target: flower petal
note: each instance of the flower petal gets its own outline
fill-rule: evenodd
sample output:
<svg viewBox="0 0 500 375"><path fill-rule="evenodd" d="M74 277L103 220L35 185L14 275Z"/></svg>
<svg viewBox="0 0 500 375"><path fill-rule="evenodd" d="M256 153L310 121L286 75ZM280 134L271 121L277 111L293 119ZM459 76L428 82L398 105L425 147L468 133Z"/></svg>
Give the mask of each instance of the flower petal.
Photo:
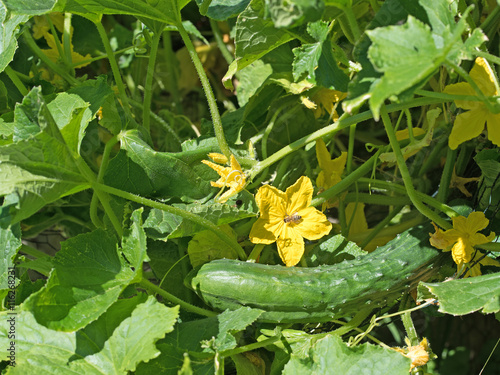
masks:
<svg viewBox="0 0 500 375"><path fill-rule="evenodd" d="M473 248L467 241L465 241L463 237L459 237L455 245L453 246L452 251L452 257L455 262L457 265L470 262L471 256L472 256Z"/></svg>
<svg viewBox="0 0 500 375"><path fill-rule="evenodd" d="M465 82L461 82L459 83L446 86L443 92L447 94L460 95L476 96L476 93L470 84ZM463 109L472 109L477 107L477 106L483 104L479 101L461 100L455 100L456 106Z"/></svg>
<svg viewBox="0 0 500 375"><path fill-rule="evenodd" d="M279 255L287 267L293 266L297 264L300 260L304 252L304 241L301 235L293 228L284 225L284 229L281 236L276 241Z"/></svg>
<svg viewBox="0 0 500 375"><path fill-rule="evenodd" d="M284 219L286 215L286 194L278 189L272 186L268 185L263 185L258 191L255 197L256 202L259 208L261 218L275 222L280 221Z"/></svg>
<svg viewBox="0 0 500 375"><path fill-rule="evenodd" d="M487 119L488 139L495 144L495 145L500 146L500 114L494 114L490 113L487 117Z"/></svg>
<svg viewBox="0 0 500 375"><path fill-rule="evenodd" d="M293 229L303 237L310 240L315 240L320 238L326 235L331 231L332 225L328 220L326 216L314 207L309 207L297 212L302 217L302 221L294 226L293 225Z"/></svg>
<svg viewBox="0 0 500 375"><path fill-rule="evenodd" d="M479 110L473 110L462 113L456 117L449 139L449 147L453 150L457 148L462 143L478 136L483 131L488 113L486 109L481 109Z"/></svg>
<svg viewBox="0 0 500 375"><path fill-rule="evenodd" d="M261 217L254 223L249 234L249 238L252 243L259 244L270 244L276 241L277 235L274 234L277 233L270 230L266 227L269 223L269 222Z"/></svg>
<svg viewBox="0 0 500 375"><path fill-rule="evenodd" d="M481 57L476 58L474 66L470 72L470 76L479 87L485 96L493 96L497 95L496 88L494 83L496 79L495 75L487 61Z"/></svg>
<svg viewBox="0 0 500 375"><path fill-rule="evenodd" d="M287 188L286 192L287 204L286 214L291 215L309 206L312 200L313 188L311 181L308 177L302 176L297 180L295 184Z"/></svg>

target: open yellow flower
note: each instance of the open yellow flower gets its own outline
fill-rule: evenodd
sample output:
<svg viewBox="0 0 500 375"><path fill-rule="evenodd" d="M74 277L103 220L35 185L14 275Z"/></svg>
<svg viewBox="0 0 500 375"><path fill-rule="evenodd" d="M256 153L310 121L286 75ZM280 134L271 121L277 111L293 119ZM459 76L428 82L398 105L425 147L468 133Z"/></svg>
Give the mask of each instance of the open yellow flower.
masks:
<svg viewBox="0 0 500 375"><path fill-rule="evenodd" d="M480 251L476 251L474 257L474 246L491 242L495 237L495 233L491 232L488 237L478 232L487 227L489 221L482 212L471 212L467 218L463 216L459 216L452 219L453 224L453 228L445 231L443 231L434 225L436 232L430 235L430 242L432 246L445 251L452 251L452 257L459 270L463 269L464 265L472 262L478 259L483 255ZM468 275L480 275L480 264L485 265L500 265L491 258L485 257L476 264L469 270Z"/></svg>
<svg viewBox="0 0 500 375"><path fill-rule="evenodd" d="M321 139L316 140L316 153L319 166L322 169L317 178L316 183L320 192L324 191L335 185L341 181L341 177L344 171L347 158L347 152L342 152L340 156L332 160L324 141ZM323 205L323 209L332 207L336 204L329 200Z"/></svg>
<svg viewBox="0 0 500 375"><path fill-rule="evenodd" d="M458 115L455 120L449 139L449 147L454 150L462 143L478 136L484 130L485 122L487 125L488 133L488 137L495 145L500 146L500 114L491 113L484 103L479 101L455 100L456 107L469 110ZM475 64L470 72L470 76L480 89L485 96L494 96L499 95L495 84L496 80L494 72L484 58L479 57L475 60ZM464 82L450 85L445 87L444 92L449 94L468 95L474 96L476 93L469 83Z"/></svg>
<svg viewBox="0 0 500 375"><path fill-rule="evenodd" d="M276 241L279 254L286 266L294 266L299 262L304 252L304 238L311 240L316 240L328 234L332 227L326 216L315 208L310 206L312 199L313 187L309 177L302 176L284 192L274 187L267 185L262 186L258 191L255 198L260 211L260 218L254 223L249 236L252 242L258 244L270 244Z"/></svg>
<svg viewBox="0 0 500 375"><path fill-rule="evenodd" d="M221 188L230 187L218 200L219 203L224 203L232 196L243 190L246 184L246 178L239 164L234 155L231 155L230 160L230 167L225 167L206 160L201 161L216 171L221 177L215 182L211 181L211 186ZM212 160L220 162L227 162L227 159L223 154L212 153L208 155Z"/></svg>

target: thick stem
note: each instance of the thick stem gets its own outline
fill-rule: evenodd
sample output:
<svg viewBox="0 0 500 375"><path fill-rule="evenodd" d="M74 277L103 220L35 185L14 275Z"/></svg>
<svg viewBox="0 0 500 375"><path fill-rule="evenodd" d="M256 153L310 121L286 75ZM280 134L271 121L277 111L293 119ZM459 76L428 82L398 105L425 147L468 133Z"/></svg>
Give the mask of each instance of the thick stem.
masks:
<svg viewBox="0 0 500 375"><path fill-rule="evenodd" d="M230 160L231 152L225 138L222 122L215 97L208 78L202 63L190 38L181 22L176 25L192 60L200 80L205 93L210 110L215 133L217 141L222 153Z"/></svg>
<svg viewBox="0 0 500 375"><path fill-rule="evenodd" d="M169 293L163 289L152 283L148 280L142 278L140 285L146 289L151 291L162 296L166 300L178 305L185 310L191 312L198 314L203 316L210 317L218 315L216 312L204 309L193 305L188 303L177 297Z"/></svg>
<svg viewBox="0 0 500 375"><path fill-rule="evenodd" d="M97 29L106 52L108 59L118 91L122 106L129 120L134 124L136 124L133 116L131 112L126 93L125 88L117 62L114 53L110 44L109 39L104 28L100 22L94 22Z"/></svg>

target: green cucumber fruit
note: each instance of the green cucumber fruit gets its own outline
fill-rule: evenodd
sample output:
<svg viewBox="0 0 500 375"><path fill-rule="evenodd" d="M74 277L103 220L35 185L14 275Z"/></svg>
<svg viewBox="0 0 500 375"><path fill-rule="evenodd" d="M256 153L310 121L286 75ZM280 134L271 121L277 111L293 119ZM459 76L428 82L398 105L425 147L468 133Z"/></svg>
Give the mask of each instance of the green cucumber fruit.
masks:
<svg viewBox="0 0 500 375"><path fill-rule="evenodd" d="M437 249L430 246L429 237L431 226L413 228L401 234L385 245L368 254L333 265L304 268L260 264L227 259L215 260L202 266L197 273L190 281L191 286L206 303L214 308L222 311L227 309L234 310L243 306L265 310L258 320L266 322L319 322L341 317L353 315L363 309L385 306L401 296L402 292L416 286L419 281L428 279L439 270L442 257Z"/></svg>

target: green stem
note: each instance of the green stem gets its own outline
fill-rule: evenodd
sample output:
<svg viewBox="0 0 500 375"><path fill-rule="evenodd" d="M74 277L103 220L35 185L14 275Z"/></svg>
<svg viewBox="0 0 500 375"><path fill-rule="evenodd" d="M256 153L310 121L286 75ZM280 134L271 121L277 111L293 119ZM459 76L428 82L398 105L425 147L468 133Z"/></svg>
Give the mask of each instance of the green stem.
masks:
<svg viewBox="0 0 500 375"><path fill-rule="evenodd" d="M248 257L247 261L250 262L255 263L259 257L262 251L266 245L264 244L256 244Z"/></svg>
<svg viewBox="0 0 500 375"><path fill-rule="evenodd" d="M376 164L378 157L378 153L377 153L355 170L343 179L337 184L318 195L312 200L311 205L316 206L320 205L324 203L331 198L338 195L366 174L370 172L374 164Z"/></svg>
<svg viewBox="0 0 500 375"><path fill-rule="evenodd" d="M498 65L500 65L500 57L499 57L483 51L474 51L474 54L479 57L482 57ZM495 9L500 9L500 7L498 7Z"/></svg>
<svg viewBox="0 0 500 375"><path fill-rule="evenodd" d="M228 64L230 64L233 62L234 58L232 54L227 47L228 46L224 43L222 35L218 26L217 21L214 20L210 18L210 25L214 35L215 40L220 51L222 55Z"/></svg>
<svg viewBox="0 0 500 375"><path fill-rule="evenodd" d="M391 147L394 153L407 193L415 207L418 211L444 229L450 229L450 224L422 203L414 188L412 180L407 167L406 162L403 156L390 119L385 105L382 105L380 109L381 118L387 133Z"/></svg>
<svg viewBox="0 0 500 375"><path fill-rule="evenodd" d="M372 112L369 110L352 116L347 113L345 113L334 123L316 131L298 140L293 142L257 164L250 172L250 178L251 180L264 169L267 168L289 154L318 139L337 132L350 126L372 118ZM449 100L438 98L417 98L410 102L406 103L401 103L388 105L387 108L388 113L402 110L408 108L420 107L422 106L441 103Z"/></svg>
<svg viewBox="0 0 500 375"><path fill-rule="evenodd" d="M21 81L14 70L8 64L5 69L4 71L10 79L21 94L22 96L26 96L29 92L28 90Z"/></svg>
<svg viewBox="0 0 500 375"><path fill-rule="evenodd" d="M358 182L363 185L365 185L369 188L374 187L396 192L400 194L405 195L407 192L405 187L401 185L391 182L376 180L365 178L360 178ZM453 217L459 216L457 212L447 205L440 202L436 199L416 190L415 193L421 201L430 206L442 212L448 216L452 218Z"/></svg>
<svg viewBox="0 0 500 375"><path fill-rule="evenodd" d="M218 315L216 312L198 307L188 303L177 297L169 293L163 289L152 283L148 280L142 279L139 284L146 289L151 291L161 296L166 300L178 305L185 310L189 312L195 313L202 316L211 317Z"/></svg>
<svg viewBox="0 0 500 375"><path fill-rule="evenodd" d="M402 322L404 326L407 336L410 341L412 347L413 346L418 345L418 336L412 320L411 317L411 312L407 311L402 315Z"/></svg>
<svg viewBox="0 0 500 375"><path fill-rule="evenodd" d="M50 60L46 54L40 49L32 37L28 29L22 34L25 41L29 47L37 56L42 62L45 65L53 72L57 74L67 81L71 85L75 86L79 84L79 82L76 78L72 77L69 73L65 71L58 65Z"/></svg>
<svg viewBox="0 0 500 375"><path fill-rule="evenodd" d="M442 171L438 192L436 196L436 200L440 202L445 203L449 194L450 182L451 181L456 158L457 150L452 150L448 147L445 165Z"/></svg>
<svg viewBox="0 0 500 375"><path fill-rule="evenodd" d="M356 328L369 316L373 309L371 308L364 308L366 309L361 309L348 323L341 327L333 331L334 332L331 333L336 335L341 336L347 333Z"/></svg>
<svg viewBox="0 0 500 375"><path fill-rule="evenodd" d="M356 124L354 124L350 126L349 130L349 134L348 151L346 165L346 173L348 174L351 172L352 168L352 163L354 151L354 145L356 130Z"/></svg>
<svg viewBox="0 0 500 375"><path fill-rule="evenodd" d="M230 160L231 152L225 138L224 131L216 100L208 78L202 63L190 38L181 22L176 25L183 40L192 60L204 90L211 113L214 130L219 147L224 155Z"/></svg>
<svg viewBox="0 0 500 375"><path fill-rule="evenodd" d="M465 101L475 101L482 102L482 100L478 96L464 95L450 94L430 91L419 89L415 91L415 94L425 97L432 98L441 99L444 101L456 101L460 100Z"/></svg>
<svg viewBox="0 0 500 375"><path fill-rule="evenodd" d="M29 255L35 258L35 259L39 259L44 257L48 257L49 255L41 251L30 246L24 245L24 244L20 247L19 251L27 255Z"/></svg>
<svg viewBox="0 0 500 375"><path fill-rule="evenodd" d="M348 7L343 7L342 9L347 18L348 23L353 37L354 39L354 44L359 40L361 36L361 32L358 25L355 15L353 11L352 6L346 6Z"/></svg>
<svg viewBox="0 0 500 375"><path fill-rule="evenodd" d="M221 352L222 356L226 357L246 352L258 349L272 344L280 340L281 340L281 335L279 335L261 341L246 345L232 349Z"/></svg>
<svg viewBox="0 0 500 375"><path fill-rule="evenodd" d="M150 130L150 117L152 100L153 90L153 77L154 79L156 61L159 44L161 37L161 32L153 33L153 37L151 45L150 54L148 61L146 80L144 91L144 98L142 115L144 128L149 132Z"/></svg>
<svg viewBox="0 0 500 375"><path fill-rule="evenodd" d="M64 29L63 36L64 58L65 64L70 70L70 74L75 77L75 71L73 66L72 68L71 41L71 23L72 15L69 11L64 14ZM57 35L55 33L54 37Z"/></svg>
<svg viewBox="0 0 500 375"><path fill-rule="evenodd" d="M101 22L94 22L106 52L117 88L122 107L129 120L132 124L137 125L131 112L127 97L125 88L117 62L108 37L106 31L103 26Z"/></svg>
<svg viewBox="0 0 500 375"><path fill-rule="evenodd" d="M246 254L237 241L229 236L210 221L190 212L149 199L99 183L94 183L93 186L94 189L103 191L143 205L165 211L174 215L176 215L200 225L211 231L236 251L240 259L245 260L247 259Z"/></svg>

